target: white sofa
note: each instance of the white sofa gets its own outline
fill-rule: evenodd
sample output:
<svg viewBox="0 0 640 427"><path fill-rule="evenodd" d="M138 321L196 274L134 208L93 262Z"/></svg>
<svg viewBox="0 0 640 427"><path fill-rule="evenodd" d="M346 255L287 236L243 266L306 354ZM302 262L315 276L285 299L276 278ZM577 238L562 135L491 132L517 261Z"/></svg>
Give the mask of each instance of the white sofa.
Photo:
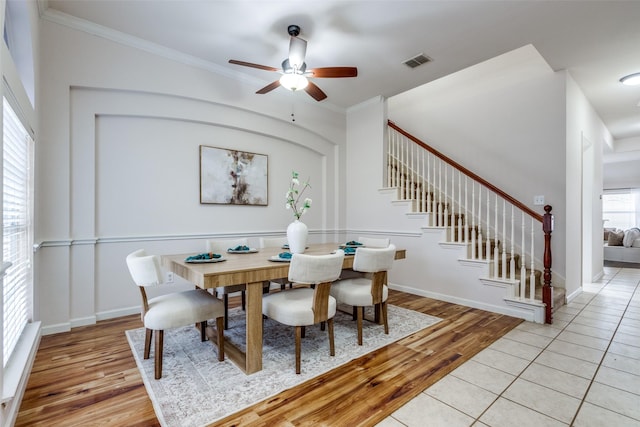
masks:
<svg viewBox="0 0 640 427"><path fill-rule="evenodd" d="M612 261L636 263L640 263L640 237L636 237L638 234L637 229L632 229L624 231L624 241L623 245L610 246L609 244L612 243L612 239L605 239L604 248L604 261Z"/></svg>
<svg viewBox="0 0 640 427"><path fill-rule="evenodd" d="M608 244L604 244L604 261L614 261L625 262L640 263L640 247L628 247L620 246L608 246Z"/></svg>

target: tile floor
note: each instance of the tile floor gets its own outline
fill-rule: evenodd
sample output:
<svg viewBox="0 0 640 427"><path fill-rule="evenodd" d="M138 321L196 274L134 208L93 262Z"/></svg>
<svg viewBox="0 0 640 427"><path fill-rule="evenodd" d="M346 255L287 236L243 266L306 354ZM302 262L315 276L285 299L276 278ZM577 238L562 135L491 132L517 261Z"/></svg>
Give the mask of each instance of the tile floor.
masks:
<svg viewBox="0 0 640 427"><path fill-rule="evenodd" d="M640 269L605 267L605 275L599 282L583 285L583 292L569 304L556 311L553 325L543 325L525 322L430 387L380 423L378 427L444 426L448 427L467 426L517 427L537 426L604 426L609 427L640 426Z"/></svg>

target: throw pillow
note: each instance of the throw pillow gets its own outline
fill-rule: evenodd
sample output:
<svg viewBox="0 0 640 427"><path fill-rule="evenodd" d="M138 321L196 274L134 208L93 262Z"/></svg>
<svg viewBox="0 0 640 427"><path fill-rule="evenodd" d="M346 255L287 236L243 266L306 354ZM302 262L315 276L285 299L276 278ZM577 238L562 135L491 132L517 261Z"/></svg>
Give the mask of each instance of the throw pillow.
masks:
<svg viewBox="0 0 640 427"><path fill-rule="evenodd" d="M608 246L622 246L623 244L624 235L624 231L622 230L617 230L609 233L608 240Z"/></svg>
<svg viewBox="0 0 640 427"><path fill-rule="evenodd" d="M609 233L616 230L615 228L605 227L604 230L604 240L605 242L609 240L608 239Z"/></svg>
<svg viewBox="0 0 640 427"><path fill-rule="evenodd" d="M624 233L623 242L623 246L627 247L631 247L636 239L640 237L640 229L638 228L633 228L626 230Z"/></svg>

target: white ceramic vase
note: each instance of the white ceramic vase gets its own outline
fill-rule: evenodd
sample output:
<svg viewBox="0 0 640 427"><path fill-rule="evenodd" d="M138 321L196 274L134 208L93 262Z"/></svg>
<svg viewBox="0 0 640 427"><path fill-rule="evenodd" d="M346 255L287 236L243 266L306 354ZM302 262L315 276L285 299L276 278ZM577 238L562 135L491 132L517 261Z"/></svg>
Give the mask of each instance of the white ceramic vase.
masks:
<svg viewBox="0 0 640 427"><path fill-rule="evenodd" d="M289 246L289 250L292 254L299 253L304 253L306 245L308 233L308 229L306 225L298 220L293 221L287 228L287 238Z"/></svg>

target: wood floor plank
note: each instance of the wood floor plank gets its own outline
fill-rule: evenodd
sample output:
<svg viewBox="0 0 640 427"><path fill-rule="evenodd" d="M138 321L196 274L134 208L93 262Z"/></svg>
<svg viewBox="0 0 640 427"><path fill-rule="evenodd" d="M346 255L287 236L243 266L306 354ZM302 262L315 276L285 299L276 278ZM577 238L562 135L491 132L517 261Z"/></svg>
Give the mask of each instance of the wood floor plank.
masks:
<svg viewBox="0 0 640 427"><path fill-rule="evenodd" d="M519 324L522 320L476 309L391 290L388 303L441 318L441 322L308 381L220 420L215 426L319 426L328 425L371 426L380 421L434 383ZM77 328L70 332L43 337L17 419L16 426L48 426L53 425L76 426L155 426L159 425L128 344L124 331L141 327L140 317L136 315L100 322L96 325ZM231 299L232 304L239 304L238 300Z"/></svg>

